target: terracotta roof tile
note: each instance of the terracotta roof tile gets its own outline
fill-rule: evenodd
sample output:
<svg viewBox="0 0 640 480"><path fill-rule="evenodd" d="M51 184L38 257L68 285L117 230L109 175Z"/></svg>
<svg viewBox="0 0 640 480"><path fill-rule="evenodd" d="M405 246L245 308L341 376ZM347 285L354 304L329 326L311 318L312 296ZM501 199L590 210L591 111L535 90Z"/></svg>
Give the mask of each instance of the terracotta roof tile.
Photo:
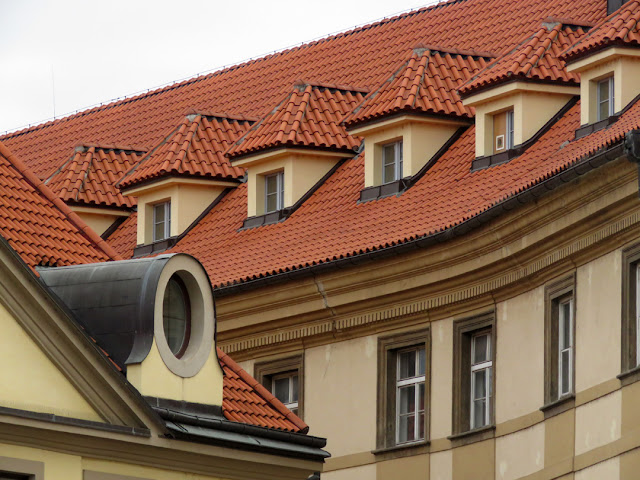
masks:
<svg viewBox="0 0 640 480"><path fill-rule="evenodd" d="M135 247L137 243L137 212L132 212L130 216L126 218L122 224L106 238L107 243L121 256L124 258L131 258Z"/></svg>
<svg viewBox="0 0 640 480"><path fill-rule="evenodd" d="M58 266L106 261L120 258L113 249L94 232L13 154L0 142L0 234L32 269L39 265L54 265Z"/></svg>
<svg viewBox="0 0 640 480"><path fill-rule="evenodd" d="M282 430L306 433L309 427L298 417L286 407L264 387L260 384L227 355L218 348L217 353L224 372L223 411L226 418L233 421Z"/></svg>
<svg viewBox="0 0 640 480"><path fill-rule="evenodd" d="M145 152L128 147L88 145L77 146L69 159L52 175L45 182L65 203L82 204L89 206L97 206L121 208L130 208L136 205L136 198L123 196L120 191L115 185L122 175L141 159Z"/></svg>
<svg viewBox="0 0 640 480"><path fill-rule="evenodd" d="M457 88L486 66L491 54L426 46L421 46L412 50L408 58L394 74L382 85L368 96L343 122L348 126L352 126L386 116L404 112L409 113L444 115L456 117L472 118L475 114L474 110L463 105L458 93Z"/></svg>
<svg viewBox="0 0 640 480"><path fill-rule="evenodd" d="M366 91L345 86L302 82L296 82L293 89L277 107L254 126L228 150L227 154L231 159L273 148L284 147L309 147L353 152L360 144L360 139L349 135L341 124L343 117L361 102Z"/></svg>
<svg viewBox="0 0 640 480"><path fill-rule="evenodd" d="M287 93L295 79L303 78L338 84L346 84L375 89L385 81L409 49L420 43L500 53L512 49L522 37L537 31L541 20L549 16L579 18L586 22L597 22L606 15L606 0L546 0L527 0L509 1L507 9L505 0L452 0L404 14L310 43L134 97L102 106L5 136L2 140L42 178L47 178L55 171L78 142L129 144L148 150L161 141L170 129L180 122L188 108L221 112L227 111L262 117Z"/></svg>
<svg viewBox="0 0 640 480"><path fill-rule="evenodd" d="M527 38L512 50L492 63L459 89L461 95L466 96L477 92L488 87L497 85L511 81L519 80L576 85L580 82L579 74L567 72L565 64L559 57L562 52L585 34L584 26L564 25L550 19L536 32Z"/></svg>
<svg viewBox="0 0 640 480"><path fill-rule="evenodd" d="M126 174L120 183L121 188L126 189L151 180L172 176L189 176L203 178L214 178L222 180L237 180L245 175L244 169L232 166L223 154L239 136L243 134L256 119L239 116L232 117L214 114L193 113L185 117L177 128Z"/></svg>
<svg viewBox="0 0 640 480"><path fill-rule="evenodd" d="M570 62L608 47L613 46L620 46L637 48L640 47L640 30L638 24L640 20L640 1L633 0L626 3L619 9L598 23L591 31L563 53L562 57L565 61Z"/></svg>

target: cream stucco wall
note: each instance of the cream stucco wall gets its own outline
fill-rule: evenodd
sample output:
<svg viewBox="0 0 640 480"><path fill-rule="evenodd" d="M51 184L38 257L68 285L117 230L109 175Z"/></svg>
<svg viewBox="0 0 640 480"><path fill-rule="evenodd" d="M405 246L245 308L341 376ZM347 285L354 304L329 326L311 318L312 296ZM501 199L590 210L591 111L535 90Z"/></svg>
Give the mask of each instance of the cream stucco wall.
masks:
<svg viewBox="0 0 640 480"><path fill-rule="evenodd" d="M321 475L322 480L372 480L376 479L376 464L348 468L347 469L324 472Z"/></svg>
<svg viewBox="0 0 640 480"><path fill-rule="evenodd" d="M530 428L496 439L496 480L515 480L540 470L544 467L545 431L545 425L542 423Z"/></svg>
<svg viewBox="0 0 640 480"><path fill-rule="evenodd" d="M416 117L405 116L355 129L350 133L364 137L365 173L365 187L369 187L382 184L382 146L401 139L403 143L403 168L402 177L409 177L415 175L449 139L462 124L458 122L443 120L431 119L427 117Z"/></svg>
<svg viewBox="0 0 640 480"><path fill-rule="evenodd" d="M138 199L137 245L153 243L153 205L166 201L171 201L171 219L170 236L176 236L184 232L201 213L221 194L224 189L234 184L214 181L197 181L186 179L169 179L140 188L127 191L127 195L136 195Z"/></svg>
<svg viewBox="0 0 640 480"><path fill-rule="evenodd" d="M53 451L0 443L0 456L18 459L44 463L44 470L45 480L83 480L82 457L75 455L60 453ZM11 472L14 473L25 473L23 472Z"/></svg>
<svg viewBox="0 0 640 480"><path fill-rule="evenodd" d="M262 154L239 159L234 161L234 165L247 168L247 217L263 215L265 211L265 195L264 176L284 170L284 190L283 207L289 207L293 205L306 193L327 173L335 166L339 159L348 155L335 152L325 152L318 150L280 149Z"/></svg>
<svg viewBox="0 0 640 480"><path fill-rule="evenodd" d="M575 419L575 454L579 455L588 451L619 439L621 435L622 407L622 396L620 390L576 408Z"/></svg>
<svg viewBox="0 0 640 480"><path fill-rule="evenodd" d="M544 322L544 287L540 287L497 304L496 390L496 422L501 423L534 412L544 404Z"/></svg>
<svg viewBox="0 0 640 480"><path fill-rule="evenodd" d="M143 395L205 404L222 405L222 386L223 378L222 371L219 365L214 345L206 362L199 372L192 377L184 378L172 373L162 361L155 339L148 355L142 363L129 365L127 369L127 378L138 390Z"/></svg>
<svg viewBox="0 0 640 480"><path fill-rule="evenodd" d="M506 94L488 98L481 103L475 104L476 112L476 157L486 156L494 154L493 121L493 115L513 108L514 114L514 145L520 145L529 139L553 117L570 99L571 95L563 91L559 93L540 91L533 91L526 89L508 89Z"/></svg>
<svg viewBox="0 0 640 480"><path fill-rule="evenodd" d="M452 450L447 450L435 453L430 455L430 471L429 480L450 480L452 477L453 464L452 463L453 459Z"/></svg>
<svg viewBox="0 0 640 480"><path fill-rule="evenodd" d="M568 65L568 71L580 72L581 78L580 92L581 98L581 124L588 124L597 121L597 81L612 75L614 76L614 112L619 112L633 100L640 92L640 84L638 80L640 76L640 53L633 49L610 48L597 54L590 56Z"/></svg>
<svg viewBox="0 0 640 480"><path fill-rule="evenodd" d="M49 358L16 321L4 306L0 304L0 363L0 406L96 421L104 421Z"/></svg>
<svg viewBox="0 0 640 480"><path fill-rule="evenodd" d="M432 364L431 369L430 438L444 438L452 434L452 410L453 358L453 318L432 322L432 350L431 354Z"/></svg>
<svg viewBox="0 0 640 480"><path fill-rule="evenodd" d="M576 280L576 352L576 372L575 385L578 392L612 379L621 372L621 310L620 306L621 296L621 252L617 251L603 256L577 269ZM598 353L606 351L606 355Z"/></svg>
<svg viewBox="0 0 640 480"><path fill-rule="evenodd" d="M620 457L615 457L575 473L575 480L614 480L620 478ZM631 478L622 480L632 480Z"/></svg>
<svg viewBox="0 0 640 480"><path fill-rule="evenodd" d="M370 336L307 349L305 353L305 422L311 427L310 434L328 438L327 449L334 457L374 450L376 438L377 340L375 336Z"/></svg>
<svg viewBox="0 0 640 480"><path fill-rule="evenodd" d="M128 212L106 209L71 206L71 209L76 212L81 219L95 231L98 235L102 235L117 219L123 216L129 216Z"/></svg>

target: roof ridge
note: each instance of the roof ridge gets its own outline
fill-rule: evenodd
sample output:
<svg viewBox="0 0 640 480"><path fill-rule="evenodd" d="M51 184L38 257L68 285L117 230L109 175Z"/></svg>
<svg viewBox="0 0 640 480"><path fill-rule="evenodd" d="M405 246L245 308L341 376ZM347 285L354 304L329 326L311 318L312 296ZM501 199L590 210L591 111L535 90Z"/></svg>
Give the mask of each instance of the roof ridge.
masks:
<svg viewBox="0 0 640 480"><path fill-rule="evenodd" d="M405 12L344 31L292 47L285 47L283 50L261 55L244 60L237 64L231 65L202 75L198 75L163 86L127 97L117 99L95 106L89 106L84 109L63 117L47 121L2 135L0 135L0 140L14 138L35 131L43 129L70 119L85 116L117 106L135 102L141 99L157 95L216 76L239 69L251 64L263 61L313 46L382 26L396 21L453 5L466 2L471 0L443 0L436 4Z"/></svg>
<svg viewBox="0 0 640 480"><path fill-rule="evenodd" d="M0 142L0 154L10 162L12 167L18 171L25 179L29 183L35 188L48 200L54 204L67 218L87 239L98 247L109 257L113 260L121 260L120 255L104 240L95 232L69 207L20 160L5 146L3 142Z"/></svg>
<svg viewBox="0 0 640 480"><path fill-rule="evenodd" d="M543 28L548 32L549 38L555 31L555 37L551 38L549 43L541 55L539 55L535 63L531 64L529 68L524 71L524 74L527 75L536 67L552 46L555 41L559 38L560 32L564 28L561 23L557 23L553 28L549 29L543 24Z"/></svg>
<svg viewBox="0 0 640 480"><path fill-rule="evenodd" d="M85 151L91 148L102 150L121 150L126 152L141 153L146 153L147 150L140 148L134 147L129 145L103 144L98 143L80 142L75 146L75 151Z"/></svg>
<svg viewBox="0 0 640 480"><path fill-rule="evenodd" d="M209 118L214 118L230 120L241 121L255 122L259 120L259 117L251 116L240 114L231 114L224 112L216 112L207 110L205 109L191 108L186 111L186 116L193 115L198 115Z"/></svg>
<svg viewBox="0 0 640 480"><path fill-rule="evenodd" d="M175 157L175 161L171 164L171 168L166 170L177 170L180 166L184 166L188 150L192 145L194 139L200 126L202 119L202 115L197 114L195 118L191 119L192 118L187 117L187 119L190 123L189 127L185 135L185 139L181 142L179 151ZM178 167L175 165L178 164Z"/></svg>
<svg viewBox="0 0 640 480"><path fill-rule="evenodd" d="M427 44L419 43L413 50L419 49L423 49L427 50L431 53L443 53L451 55L472 56L487 58L496 58L497 55L494 53L481 51L473 49L460 49L453 47L449 47L439 46L431 44Z"/></svg>
<svg viewBox="0 0 640 480"><path fill-rule="evenodd" d="M307 433L310 427L299 417L292 412L278 399L254 378L250 375L228 355L216 346L219 358L235 373L258 393L262 397L274 407L278 412L282 414L297 427L300 429L300 433Z"/></svg>

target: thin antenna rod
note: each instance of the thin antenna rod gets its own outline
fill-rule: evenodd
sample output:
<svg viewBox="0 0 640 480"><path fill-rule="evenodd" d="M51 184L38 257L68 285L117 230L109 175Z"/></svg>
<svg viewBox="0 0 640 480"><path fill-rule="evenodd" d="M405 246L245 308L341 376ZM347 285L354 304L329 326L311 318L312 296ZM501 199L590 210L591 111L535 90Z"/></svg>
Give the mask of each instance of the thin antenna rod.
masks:
<svg viewBox="0 0 640 480"><path fill-rule="evenodd" d="M55 91L54 70L53 62L51 65L51 72L52 92L53 113L53 117L55 121L56 116L56 112Z"/></svg>

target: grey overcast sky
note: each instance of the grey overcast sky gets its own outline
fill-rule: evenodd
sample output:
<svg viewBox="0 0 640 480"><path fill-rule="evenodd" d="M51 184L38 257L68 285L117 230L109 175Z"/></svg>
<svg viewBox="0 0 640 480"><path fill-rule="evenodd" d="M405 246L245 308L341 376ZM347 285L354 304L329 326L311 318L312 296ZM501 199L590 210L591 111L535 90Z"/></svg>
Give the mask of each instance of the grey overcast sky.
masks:
<svg viewBox="0 0 640 480"><path fill-rule="evenodd" d="M0 133L44 121L54 116L59 117L71 112L249 59L401 12L438 2L438 0L325 0L313 2L303 0L239 1L197 0L0 0Z"/></svg>

